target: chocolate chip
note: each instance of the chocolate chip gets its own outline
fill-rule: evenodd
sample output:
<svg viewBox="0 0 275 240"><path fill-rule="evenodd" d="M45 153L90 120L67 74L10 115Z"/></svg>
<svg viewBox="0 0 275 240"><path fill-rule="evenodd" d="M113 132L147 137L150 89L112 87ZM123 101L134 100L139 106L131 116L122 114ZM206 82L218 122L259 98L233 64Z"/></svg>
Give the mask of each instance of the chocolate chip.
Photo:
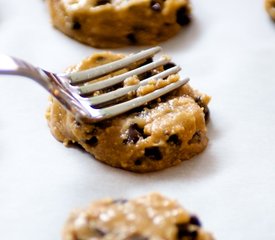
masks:
<svg viewBox="0 0 275 240"><path fill-rule="evenodd" d="M75 30L80 30L81 28L81 24L77 21L73 21L72 25L72 29Z"/></svg>
<svg viewBox="0 0 275 240"><path fill-rule="evenodd" d="M194 99L197 104L202 108L203 108L204 115L205 121L206 122L208 122L210 117L210 111L207 105L202 102L201 97L197 97Z"/></svg>
<svg viewBox="0 0 275 240"><path fill-rule="evenodd" d="M94 136L88 140L87 140L84 142L92 147L94 147L98 144L98 140L96 136Z"/></svg>
<svg viewBox="0 0 275 240"><path fill-rule="evenodd" d="M94 228L96 236L98 237L102 237L106 235L107 233L107 232L103 230L98 228Z"/></svg>
<svg viewBox="0 0 275 240"><path fill-rule="evenodd" d="M189 140L188 143L189 144L195 144L200 143L201 139L200 132L198 131L196 132L195 133L192 137L193 138Z"/></svg>
<svg viewBox="0 0 275 240"><path fill-rule="evenodd" d="M134 108L130 110L126 113L130 114L128 115L132 114L136 116L143 115L145 106L140 106L135 108Z"/></svg>
<svg viewBox="0 0 275 240"><path fill-rule="evenodd" d="M191 20L190 15L189 9L186 7L182 7L178 9L176 15L176 20L179 25L184 26L190 23Z"/></svg>
<svg viewBox="0 0 275 240"><path fill-rule="evenodd" d="M139 158L135 160L134 164L137 166L138 166L142 165L143 161L143 158Z"/></svg>
<svg viewBox="0 0 275 240"><path fill-rule="evenodd" d="M202 224L201 223L197 216L193 215L191 215L190 218L189 223L193 225L195 225L201 227Z"/></svg>
<svg viewBox="0 0 275 240"><path fill-rule="evenodd" d="M151 109L155 108L158 104L158 100L154 100L150 102L149 102L146 107L149 109Z"/></svg>
<svg viewBox="0 0 275 240"><path fill-rule="evenodd" d="M173 25L170 23L165 22L164 25L165 27L169 27Z"/></svg>
<svg viewBox="0 0 275 240"><path fill-rule="evenodd" d="M82 126L81 125L81 123L77 121L75 121L75 125L78 127Z"/></svg>
<svg viewBox="0 0 275 240"><path fill-rule="evenodd" d="M149 78L153 75L151 71L148 71L146 72L138 75L138 77L141 81L142 80Z"/></svg>
<svg viewBox="0 0 275 240"><path fill-rule="evenodd" d="M96 5L96 6L103 5L110 3L112 2L109 0L97 0Z"/></svg>
<svg viewBox="0 0 275 240"><path fill-rule="evenodd" d="M117 204L123 204L129 201L126 199L116 199L112 201L114 202L112 203Z"/></svg>
<svg viewBox="0 0 275 240"><path fill-rule="evenodd" d="M170 136L169 137L167 141L168 144L173 145L180 146L182 142L179 138L177 134L174 134Z"/></svg>
<svg viewBox="0 0 275 240"><path fill-rule="evenodd" d="M162 8L160 3L159 2L155 0L151 0L150 6L153 11L160 12Z"/></svg>
<svg viewBox="0 0 275 240"><path fill-rule="evenodd" d="M144 73L138 75L138 78L141 80L143 80L152 76L153 75L152 71L148 71ZM143 66L149 64L153 62L153 59L151 58L146 59L143 63L142 61L142 64L139 66Z"/></svg>
<svg viewBox="0 0 275 240"><path fill-rule="evenodd" d="M203 108L203 110L205 117L204 115L205 119L206 124L209 120L210 116L210 111L207 105L206 104Z"/></svg>
<svg viewBox="0 0 275 240"><path fill-rule="evenodd" d="M96 62L101 62L105 60L106 60L106 58L102 56L98 56L96 59Z"/></svg>
<svg viewBox="0 0 275 240"><path fill-rule="evenodd" d="M139 124L134 123L130 125L127 132L127 139L124 140L123 143L132 143L134 144L138 142L141 138L145 137L143 130L143 128L141 128L137 125Z"/></svg>
<svg viewBox="0 0 275 240"><path fill-rule="evenodd" d="M179 240L186 239L183 237L185 237L189 240L195 240L197 238L198 234L197 230L193 228L191 228L191 225L185 223L183 224L177 224L178 231L177 235L177 239Z"/></svg>
<svg viewBox="0 0 275 240"><path fill-rule="evenodd" d="M163 66L164 70L167 70L168 69L176 66L176 64L172 62L169 62L164 65Z"/></svg>
<svg viewBox="0 0 275 240"><path fill-rule="evenodd" d="M134 33L131 33L127 35L127 38L131 44L136 44L137 42L137 41L136 37Z"/></svg>
<svg viewBox="0 0 275 240"><path fill-rule="evenodd" d="M160 147L151 147L149 148L145 148L145 156L153 160L161 160L162 158L162 154L159 148Z"/></svg>
<svg viewBox="0 0 275 240"><path fill-rule="evenodd" d="M146 59L141 65L142 66L146 65L153 62L152 56L151 58Z"/></svg>
<svg viewBox="0 0 275 240"><path fill-rule="evenodd" d="M139 234L135 234L133 235L128 237L126 240L149 240L149 238L141 235Z"/></svg>

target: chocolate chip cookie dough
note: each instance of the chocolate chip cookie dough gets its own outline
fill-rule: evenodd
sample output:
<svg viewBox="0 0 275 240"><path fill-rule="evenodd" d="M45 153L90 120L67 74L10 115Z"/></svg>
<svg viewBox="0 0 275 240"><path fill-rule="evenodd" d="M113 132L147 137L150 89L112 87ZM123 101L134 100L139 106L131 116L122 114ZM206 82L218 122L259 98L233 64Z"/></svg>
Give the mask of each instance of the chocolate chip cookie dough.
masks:
<svg viewBox="0 0 275 240"><path fill-rule="evenodd" d="M110 199L99 200L90 204L90 206L86 209L73 212L65 225L64 231L63 240L89 240L93 239L112 240L213 240L212 236L201 228L201 222L195 215L191 215L176 202L165 197L157 193L154 193L131 200L120 199L116 200Z"/></svg>
<svg viewBox="0 0 275 240"><path fill-rule="evenodd" d="M267 11L273 20L275 21L275 0L265 0L265 6Z"/></svg>
<svg viewBox="0 0 275 240"><path fill-rule="evenodd" d="M70 143L77 143L98 160L115 167L137 172L146 172L160 170L180 163L184 160L187 160L203 151L207 145L208 140L206 134L206 122L209 116L208 104L210 97L191 88L187 83L186 85L144 106L135 109L131 111L113 118L92 124L77 122L73 115L66 111L55 99L51 98L51 103L46 114L49 126L53 135L60 141L67 145ZM82 70L116 60L124 56L119 54L113 54L109 52L104 52L93 55L74 67L70 68L69 71L77 71ZM174 64L169 63L165 66L134 77L135 80L140 79L147 78ZM166 81L176 81L180 77L176 74L168 77ZM145 86L144 92L148 91Z"/></svg>
<svg viewBox="0 0 275 240"><path fill-rule="evenodd" d="M187 25L190 21L191 8L188 0L48 0L49 7L53 25L67 35L79 41L94 47L105 48L113 48L128 45L152 45L168 39L175 35L183 26Z"/></svg>

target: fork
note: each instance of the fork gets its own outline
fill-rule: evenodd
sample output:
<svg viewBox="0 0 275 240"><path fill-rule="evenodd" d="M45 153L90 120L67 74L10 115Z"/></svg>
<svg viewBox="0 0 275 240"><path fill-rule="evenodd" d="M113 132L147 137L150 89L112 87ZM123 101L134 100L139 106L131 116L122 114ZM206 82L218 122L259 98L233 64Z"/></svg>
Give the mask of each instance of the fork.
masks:
<svg viewBox="0 0 275 240"><path fill-rule="evenodd" d="M101 121L113 117L145 104L187 83L190 80L187 78L171 83L164 87L142 96L137 96L132 99L122 102L116 103L116 100L126 95L130 92L135 91L141 86L147 85L153 79L163 79L182 70L179 66L174 66L143 80L137 84L118 88L112 91L95 96L90 96L93 92L110 87L122 82L129 77L147 72L169 63L170 59L166 56L161 57L158 59L123 73L101 81L90 81L98 78L131 65L139 61L150 59L156 54L162 50L159 46L131 54L119 60L86 70L78 72L66 73L53 73L34 66L20 59L4 55L0 55L0 74L23 76L34 80L47 90L53 96L68 110L75 116L76 120L91 123ZM106 107L97 107L107 102L113 103Z"/></svg>

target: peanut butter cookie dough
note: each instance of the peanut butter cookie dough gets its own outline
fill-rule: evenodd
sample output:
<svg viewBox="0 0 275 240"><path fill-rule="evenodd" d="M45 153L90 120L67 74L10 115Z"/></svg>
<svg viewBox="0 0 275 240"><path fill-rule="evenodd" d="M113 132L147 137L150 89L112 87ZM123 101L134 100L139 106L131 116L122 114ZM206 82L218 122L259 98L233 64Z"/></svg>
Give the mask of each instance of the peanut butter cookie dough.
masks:
<svg viewBox="0 0 275 240"><path fill-rule="evenodd" d="M267 11L273 20L275 21L275 0L265 0L265 6Z"/></svg>
<svg viewBox="0 0 275 240"><path fill-rule="evenodd" d="M55 99L51 98L51 103L46 114L49 126L53 135L60 141L66 145L70 143L77 143L98 160L115 167L137 172L146 172L160 170L180 163L203 151L207 145L208 140L206 134L206 122L209 116L208 104L210 97L193 89L187 84L182 87L148 104L116 117L93 124L88 124L76 121L73 115L66 111ZM82 70L116 60L124 56L119 54L113 54L109 52L104 52L93 55L74 67L70 68L69 71L77 71ZM171 63L163 67L152 70L142 75L133 77L135 80L149 77L168 67ZM176 74L168 77L165 81L174 81L180 77ZM131 83L132 78L125 81ZM148 91L147 87L145 86L144 92Z"/></svg>
<svg viewBox="0 0 275 240"><path fill-rule="evenodd" d="M170 38L176 34L183 26L187 25L190 21L191 8L188 0L80 0L48 0L49 7L53 25L67 35L79 41L94 47L105 48L114 48L129 45L153 45Z"/></svg>
<svg viewBox="0 0 275 240"><path fill-rule="evenodd" d="M89 240L93 239L112 240L213 240L213 237L202 229L200 220L194 215L190 214L175 201L167 198L157 193L154 193L131 200L120 199L116 200L108 199L101 200L91 203L87 209L76 211L72 213L65 226L63 240Z"/></svg>

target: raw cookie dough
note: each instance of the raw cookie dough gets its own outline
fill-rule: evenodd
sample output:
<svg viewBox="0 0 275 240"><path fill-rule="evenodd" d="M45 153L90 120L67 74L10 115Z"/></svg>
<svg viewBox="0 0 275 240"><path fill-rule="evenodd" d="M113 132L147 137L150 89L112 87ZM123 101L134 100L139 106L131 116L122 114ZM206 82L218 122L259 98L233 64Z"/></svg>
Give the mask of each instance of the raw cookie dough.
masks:
<svg viewBox="0 0 275 240"><path fill-rule="evenodd" d="M119 199L118 200L106 199L95 201L86 209L73 212L65 225L64 231L63 240L89 240L93 239L98 240L100 239L105 240L213 240L213 237L202 229L200 221L195 215L191 215L176 202L165 197L157 193L154 193L131 200Z"/></svg>
<svg viewBox="0 0 275 240"><path fill-rule="evenodd" d="M55 99L51 98L51 102L46 115L52 134L60 141L67 145L70 143L77 143L98 160L113 166L136 172L146 172L160 170L180 163L203 151L207 145L208 140L206 134L206 121L209 116L208 104L210 97L192 89L187 83L186 85L144 106L135 109L131 111L108 120L93 124L78 123L72 114L66 111ZM92 55L68 71L77 71L100 65L123 57L123 55L104 52ZM162 68L153 70L139 76L141 78L148 77L164 69ZM178 74L167 77L174 80L179 78ZM141 91L148 91L147 87L145 86ZM170 63L163 67L169 67Z"/></svg>
<svg viewBox="0 0 275 240"><path fill-rule="evenodd" d="M275 21L275 0L265 0L265 6L267 11L273 20Z"/></svg>
<svg viewBox="0 0 275 240"><path fill-rule="evenodd" d="M190 17L191 9L189 4L189 0L102 0L48 0L49 7L53 25L60 30L69 36L79 41L95 47L104 48L113 48L128 45L153 45L168 39L173 36L184 26L190 22Z"/></svg>

